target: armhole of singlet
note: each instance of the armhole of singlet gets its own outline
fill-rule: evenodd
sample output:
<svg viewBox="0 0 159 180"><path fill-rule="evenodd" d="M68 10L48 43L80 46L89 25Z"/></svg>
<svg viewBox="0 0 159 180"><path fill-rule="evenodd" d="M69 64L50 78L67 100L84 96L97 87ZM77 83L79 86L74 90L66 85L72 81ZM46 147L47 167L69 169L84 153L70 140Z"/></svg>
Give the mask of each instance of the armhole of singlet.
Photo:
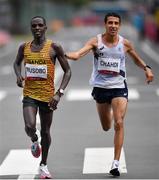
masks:
<svg viewBox="0 0 159 180"><path fill-rule="evenodd" d="M31 52L31 42L25 42L24 45L24 50L30 50Z"/></svg>

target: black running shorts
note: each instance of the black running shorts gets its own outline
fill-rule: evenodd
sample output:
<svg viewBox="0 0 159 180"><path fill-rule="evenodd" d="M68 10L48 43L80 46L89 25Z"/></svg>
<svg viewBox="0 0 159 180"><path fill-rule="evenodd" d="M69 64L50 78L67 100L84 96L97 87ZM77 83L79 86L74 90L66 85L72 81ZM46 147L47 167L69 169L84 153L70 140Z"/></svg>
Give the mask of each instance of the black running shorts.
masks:
<svg viewBox="0 0 159 180"><path fill-rule="evenodd" d="M123 97L127 99L128 101L128 89L126 88L120 88L108 89L96 87L94 87L92 93L92 97L93 95L94 101L95 99L97 103L111 103L112 99L118 97Z"/></svg>
<svg viewBox="0 0 159 180"><path fill-rule="evenodd" d="M25 97L24 97L22 101L23 103L23 108L27 106L31 106L36 108L40 108L38 109L46 112L51 112L52 111L49 107L47 102L40 101L27 96Z"/></svg>

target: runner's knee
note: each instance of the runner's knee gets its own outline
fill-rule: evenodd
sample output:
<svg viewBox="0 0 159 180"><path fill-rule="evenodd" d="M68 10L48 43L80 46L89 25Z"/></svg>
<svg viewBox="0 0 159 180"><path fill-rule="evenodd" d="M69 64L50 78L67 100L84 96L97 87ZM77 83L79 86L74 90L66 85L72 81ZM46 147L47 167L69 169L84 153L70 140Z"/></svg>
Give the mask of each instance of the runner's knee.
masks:
<svg viewBox="0 0 159 180"><path fill-rule="evenodd" d="M103 117L105 118L100 118L102 127L104 131L109 131L107 130L111 129L111 125L112 119L109 117Z"/></svg>
<svg viewBox="0 0 159 180"><path fill-rule="evenodd" d="M50 138L51 136L50 135L50 131L48 130L41 130L41 137L44 138Z"/></svg>
<svg viewBox="0 0 159 180"><path fill-rule="evenodd" d="M114 127L115 131L118 131L122 129L123 127L123 120L118 120L114 123Z"/></svg>
<svg viewBox="0 0 159 180"><path fill-rule="evenodd" d="M36 128L31 127L26 125L25 127L25 131L27 135L31 138L32 142L34 142L38 140L38 137L36 133Z"/></svg>
<svg viewBox="0 0 159 180"><path fill-rule="evenodd" d="M102 127L104 131L109 131L107 130L111 129L111 125L102 125Z"/></svg>
<svg viewBox="0 0 159 180"><path fill-rule="evenodd" d="M48 147L51 143L51 136L49 131L41 131L41 144L43 145L47 145Z"/></svg>

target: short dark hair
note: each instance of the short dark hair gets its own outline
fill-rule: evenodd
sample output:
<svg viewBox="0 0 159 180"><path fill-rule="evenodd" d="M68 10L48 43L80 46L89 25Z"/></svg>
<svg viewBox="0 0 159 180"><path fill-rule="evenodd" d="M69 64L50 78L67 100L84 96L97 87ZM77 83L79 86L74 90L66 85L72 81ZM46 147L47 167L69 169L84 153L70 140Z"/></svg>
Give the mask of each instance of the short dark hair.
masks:
<svg viewBox="0 0 159 180"><path fill-rule="evenodd" d="M38 18L42 19L45 25L46 25L46 19L44 17L40 16L34 16L33 18L32 16L31 23L32 21L32 20Z"/></svg>
<svg viewBox="0 0 159 180"><path fill-rule="evenodd" d="M119 18L119 22L121 23L121 16L118 14L114 12L110 12L106 14L104 20L105 24L107 21L108 17L112 16L115 17Z"/></svg>

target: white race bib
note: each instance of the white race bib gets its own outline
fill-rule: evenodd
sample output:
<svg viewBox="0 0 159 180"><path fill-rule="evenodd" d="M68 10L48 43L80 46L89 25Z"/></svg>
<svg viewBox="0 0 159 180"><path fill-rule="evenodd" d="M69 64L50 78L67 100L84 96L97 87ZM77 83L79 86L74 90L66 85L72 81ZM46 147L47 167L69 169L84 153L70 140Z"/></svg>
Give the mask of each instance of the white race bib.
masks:
<svg viewBox="0 0 159 180"><path fill-rule="evenodd" d="M40 79L38 80L43 79L47 79L47 65L39 65L35 64L37 65L33 64L26 64L25 67L25 74L27 79L33 79L31 80L35 79L37 80Z"/></svg>
<svg viewBox="0 0 159 180"><path fill-rule="evenodd" d="M108 73L110 72L119 73L120 71L120 59L118 58L108 58L100 57L98 60L98 71L100 72L104 72L104 71Z"/></svg>

